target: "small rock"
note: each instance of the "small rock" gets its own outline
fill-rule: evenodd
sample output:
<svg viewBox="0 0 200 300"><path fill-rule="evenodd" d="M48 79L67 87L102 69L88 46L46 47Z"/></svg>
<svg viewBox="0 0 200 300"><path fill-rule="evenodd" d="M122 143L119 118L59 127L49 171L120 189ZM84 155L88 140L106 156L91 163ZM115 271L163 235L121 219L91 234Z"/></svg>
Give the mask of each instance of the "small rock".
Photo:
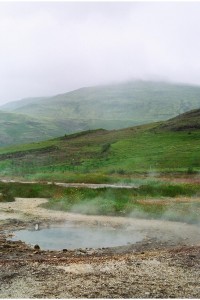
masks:
<svg viewBox="0 0 200 300"><path fill-rule="evenodd" d="M37 243L34 247L35 250L40 250L40 247Z"/></svg>

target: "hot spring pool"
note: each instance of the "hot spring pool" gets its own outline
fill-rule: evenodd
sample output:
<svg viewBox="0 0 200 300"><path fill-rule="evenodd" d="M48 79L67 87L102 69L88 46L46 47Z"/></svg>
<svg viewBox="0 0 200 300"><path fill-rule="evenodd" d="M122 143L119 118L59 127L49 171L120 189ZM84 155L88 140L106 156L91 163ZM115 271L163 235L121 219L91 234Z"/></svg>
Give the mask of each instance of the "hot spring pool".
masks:
<svg viewBox="0 0 200 300"><path fill-rule="evenodd" d="M63 227L58 227L42 228L38 230L32 229L15 231L14 236L10 239L15 241L20 240L28 244L33 245L38 244L42 250L59 250L66 249L89 248L93 248L112 247L125 245L129 244L133 244L140 241L144 238L142 234L138 231L121 229L116 229L108 227L101 227L73 226L61 226Z"/></svg>

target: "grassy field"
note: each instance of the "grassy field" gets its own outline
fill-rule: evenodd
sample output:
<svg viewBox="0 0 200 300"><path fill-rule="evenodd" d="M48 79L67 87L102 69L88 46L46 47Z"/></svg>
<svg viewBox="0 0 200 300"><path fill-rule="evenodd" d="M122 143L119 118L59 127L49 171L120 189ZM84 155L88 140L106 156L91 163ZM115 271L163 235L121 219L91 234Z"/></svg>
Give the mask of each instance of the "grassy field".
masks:
<svg viewBox="0 0 200 300"><path fill-rule="evenodd" d="M101 130L92 130L38 143L28 144L4 148L0 149L0 177L25 178L31 180L41 180L71 182L89 182L93 183L114 182L131 182L135 176L143 174L147 176L157 176L165 174L198 174L200 167L200 130L189 130L177 131L161 129L162 123L154 123L152 124L111 131Z"/></svg>

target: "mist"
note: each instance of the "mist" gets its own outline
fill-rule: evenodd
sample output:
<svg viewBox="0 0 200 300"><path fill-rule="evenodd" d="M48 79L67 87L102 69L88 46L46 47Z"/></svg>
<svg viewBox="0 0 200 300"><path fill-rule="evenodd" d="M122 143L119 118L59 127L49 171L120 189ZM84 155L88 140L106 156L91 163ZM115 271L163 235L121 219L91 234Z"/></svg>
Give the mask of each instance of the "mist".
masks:
<svg viewBox="0 0 200 300"><path fill-rule="evenodd" d="M200 85L200 63L199 59L200 45L200 3L194 2L74 2L0 2L0 37L1 41L0 56L0 80L1 84L0 97L0 104L27 97L42 96L49 96L65 92L82 87L137 79L171 81L195 84Z"/></svg>

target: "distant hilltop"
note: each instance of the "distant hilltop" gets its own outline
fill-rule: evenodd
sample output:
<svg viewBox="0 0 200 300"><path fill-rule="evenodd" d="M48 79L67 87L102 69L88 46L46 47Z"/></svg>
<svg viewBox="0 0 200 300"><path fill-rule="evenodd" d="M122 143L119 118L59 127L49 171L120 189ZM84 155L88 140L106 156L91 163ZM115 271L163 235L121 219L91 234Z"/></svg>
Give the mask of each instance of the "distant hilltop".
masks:
<svg viewBox="0 0 200 300"><path fill-rule="evenodd" d="M165 82L136 81L117 84L89 87L81 88L74 91L50 97L30 98L11 102L0 107L1 111L0 144L2 146L38 141L76 132L100 128L107 129L117 129L170 119L176 116L191 110L200 108L200 87L198 86Z"/></svg>

